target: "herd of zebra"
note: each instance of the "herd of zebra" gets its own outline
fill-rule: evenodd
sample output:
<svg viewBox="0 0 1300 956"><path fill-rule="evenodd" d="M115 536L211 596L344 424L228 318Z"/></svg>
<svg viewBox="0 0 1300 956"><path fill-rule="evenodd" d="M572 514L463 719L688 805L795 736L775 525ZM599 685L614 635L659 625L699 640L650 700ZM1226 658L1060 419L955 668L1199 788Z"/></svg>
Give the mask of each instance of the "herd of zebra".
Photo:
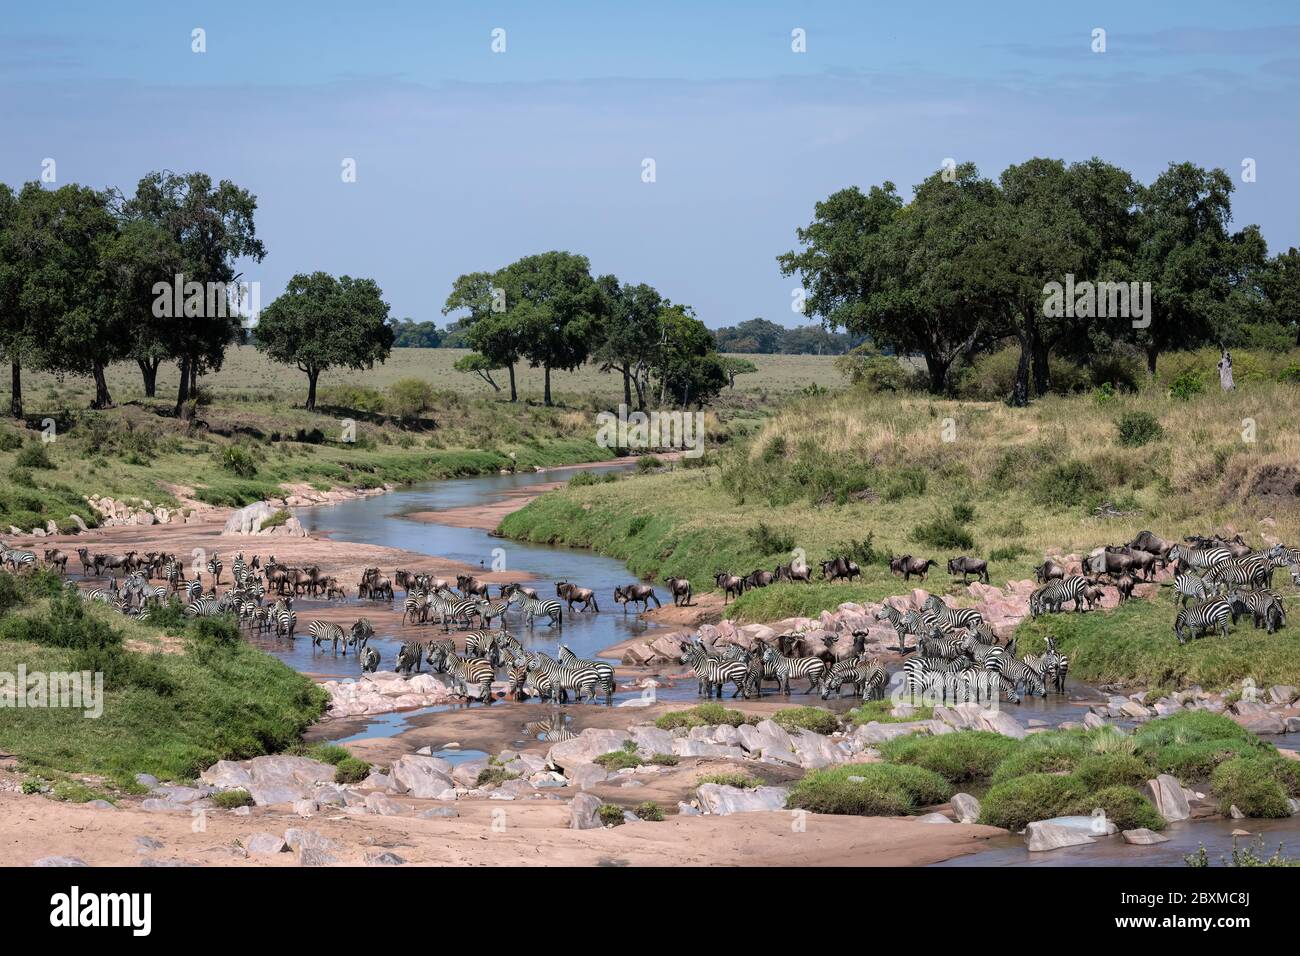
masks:
<svg viewBox="0 0 1300 956"><path fill-rule="evenodd" d="M761 697L763 682L775 682L780 693L790 696L790 679L805 679L809 681L807 693L820 691L822 699L828 699L833 692L839 695L846 683L865 700L883 698L889 675L882 663L865 652L865 633L857 632L850 656L838 661L828 648L803 656L788 655L801 641L793 635L783 635L778 647L759 639L751 650L738 645L727 645L717 654L711 654L702 642L695 640L684 643L680 659L697 677L699 695L712 699L715 694L720 699L727 682L735 685L734 697L743 695L746 699Z"/></svg>

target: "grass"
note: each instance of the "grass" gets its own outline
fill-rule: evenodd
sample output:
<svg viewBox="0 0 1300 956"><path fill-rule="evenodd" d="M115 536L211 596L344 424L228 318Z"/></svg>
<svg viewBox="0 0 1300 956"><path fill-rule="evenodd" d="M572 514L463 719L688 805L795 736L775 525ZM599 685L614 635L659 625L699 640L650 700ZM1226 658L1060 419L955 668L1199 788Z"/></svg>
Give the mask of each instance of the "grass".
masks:
<svg viewBox="0 0 1300 956"><path fill-rule="evenodd" d="M482 769L476 777L475 787L499 786L507 781L518 778L518 775L501 767L490 766Z"/></svg>
<svg viewBox="0 0 1300 956"><path fill-rule="evenodd" d="M368 762L356 758L348 757L336 763L335 782L342 784L354 784L362 782L369 776L371 766Z"/></svg>
<svg viewBox="0 0 1300 956"><path fill-rule="evenodd" d="M696 784L715 784L721 786L728 786L743 789L752 789L763 785L763 781L744 771L731 771L714 773L703 776L698 780Z"/></svg>
<svg viewBox="0 0 1300 956"><path fill-rule="evenodd" d="M888 700L864 701L857 707L850 710L844 715L846 720L855 725L864 725L871 722L892 723L928 720L933 717L933 708L929 705L914 707L910 716L896 716L892 715L893 702Z"/></svg>
<svg viewBox="0 0 1300 956"><path fill-rule="evenodd" d="M623 749L607 753L596 757L593 762L607 771L614 772L623 769L628 769L641 766L645 761L635 753L635 744L628 740ZM630 750L627 744L631 744Z"/></svg>
<svg viewBox="0 0 1300 956"><path fill-rule="evenodd" d="M953 785L988 778L1002 761L1020 746L1019 741L991 732L973 731L932 736L915 734L890 740L878 746L883 756L892 763L918 766L936 773Z"/></svg>
<svg viewBox="0 0 1300 956"><path fill-rule="evenodd" d="M252 806L255 802L253 797L247 790L235 789L214 793L211 798L215 806L221 809L233 809L246 806Z"/></svg>
<svg viewBox="0 0 1300 956"><path fill-rule="evenodd" d="M920 767L888 764L846 764L809 772L794 785L787 799L787 808L830 814L883 816L896 816L914 813L924 807L945 802L952 794L951 786L940 775Z"/></svg>
<svg viewBox="0 0 1300 956"><path fill-rule="evenodd" d="M652 801L645 801L637 806L633 811L636 816L643 821L652 822L662 822L666 818L663 809L656 803Z"/></svg>
<svg viewBox="0 0 1300 956"><path fill-rule="evenodd" d="M790 733L802 729L825 735L829 735L839 729L839 718L832 712L821 707L802 706L781 709L770 716L770 720Z"/></svg>
<svg viewBox="0 0 1300 956"><path fill-rule="evenodd" d="M68 774L97 775L121 789L134 790L134 776L143 771L163 779L190 780L219 759L241 759L284 750L298 743L302 732L322 713L326 696L312 682L276 659L240 641L233 625L209 621L203 627L176 616L171 627L129 620L100 605L87 605L75 597L47 596L45 575L23 575L24 580L0 585L0 599L18 590L21 603L0 621L0 671L15 673L21 664L31 672L100 671L104 676L102 716L87 719L81 709L52 707L11 710L0 724L0 750L17 755L22 772L44 776Z"/></svg>
<svg viewBox="0 0 1300 956"><path fill-rule="evenodd" d="M706 703L681 711L670 711L658 717L655 721L655 727L664 730L671 730L681 727L690 728L698 726L728 724L736 728L745 723L757 723L761 718L736 710L727 708L718 703Z"/></svg>
<svg viewBox="0 0 1300 956"><path fill-rule="evenodd" d="M624 812L622 808L613 804L602 804L597 809L597 815L602 824L607 827L620 826L626 822L623 816Z"/></svg>

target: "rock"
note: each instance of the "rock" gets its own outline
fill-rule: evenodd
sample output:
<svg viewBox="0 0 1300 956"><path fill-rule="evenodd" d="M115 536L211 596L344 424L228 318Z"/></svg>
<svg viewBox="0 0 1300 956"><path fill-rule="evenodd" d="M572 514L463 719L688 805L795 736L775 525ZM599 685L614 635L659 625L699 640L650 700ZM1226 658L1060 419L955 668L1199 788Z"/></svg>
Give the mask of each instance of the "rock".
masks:
<svg viewBox="0 0 1300 956"><path fill-rule="evenodd" d="M402 756L389 767L390 792L401 794L405 793L418 798L436 797L445 790L454 786L451 775L452 767L449 762L435 757L411 754Z"/></svg>
<svg viewBox="0 0 1300 956"><path fill-rule="evenodd" d="M381 793L376 792L368 795L365 801L365 807L371 813L387 816L394 815L400 815L410 809L407 805L400 803Z"/></svg>
<svg viewBox="0 0 1300 956"><path fill-rule="evenodd" d="M444 818L453 818L458 817L458 811L453 807L435 807L423 811L417 814L417 817L421 819Z"/></svg>
<svg viewBox="0 0 1300 956"><path fill-rule="evenodd" d="M646 664L653 660L655 655L651 647L644 643L636 643L626 647L620 662L626 665L638 666Z"/></svg>
<svg viewBox="0 0 1300 956"><path fill-rule="evenodd" d="M1134 845L1151 845L1169 841L1168 838L1146 828L1135 829L1122 831L1122 835L1125 842Z"/></svg>
<svg viewBox="0 0 1300 956"><path fill-rule="evenodd" d="M169 800L154 798L147 798L141 802L140 809L149 812L187 812L191 809L188 805L175 803Z"/></svg>
<svg viewBox="0 0 1300 956"><path fill-rule="evenodd" d="M1245 819L1246 816L1235 804L1230 806L1229 813L1230 818L1236 820Z"/></svg>
<svg viewBox="0 0 1300 956"><path fill-rule="evenodd" d="M299 801L311 798L318 784L333 782L335 771L333 765L303 757L283 755L257 757L243 761L219 761L200 775L200 781L217 790L246 789L259 806Z"/></svg>
<svg viewBox="0 0 1300 956"><path fill-rule="evenodd" d="M1242 727L1256 734L1265 735L1284 734L1287 729L1286 722L1280 715L1266 711L1256 712L1252 711L1244 714L1229 713L1228 716Z"/></svg>
<svg viewBox="0 0 1300 956"><path fill-rule="evenodd" d="M278 510L265 501L258 501L232 512L227 520L223 530L223 534L233 534L248 535L257 533L260 529L262 521L274 515Z"/></svg>
<svg viewBox="0 0 1300 956"><path fill-rule="evenodd" d="M1100 727L1107 726L1107 721L1096 713L1090 712L1083 716L1083 726L1087 729L1095 729Z"/></svg>
<svg viewBox="0 0 1300 956"><path fill-rule="evenodd" d="M1028 823L1025 833L1027 847L1030 852L1042 852L1066 847L1090 844L1096 842L1086 830L1045 821Z"/></svg>
<svg viewBox="0 0 1300 956"><path fill-rule="evenodd" d="M65 856L50 856L36 859L31 865L38 867L85 867L89 865L83 860L77 857Z"/></svg>
<svg viewBox="0 0 1300 956"><path fill-rule="evenodd" d="M698 789L697 794L701 808L704 812L717 815L727 815L740 812L775 811L784 809L788 791L785 787L760 787L754 790L743 790L735 787L712 784L702 784Z"/></svg>
<svg viewBox="0 0 1300 956"><path fill-rule="evenodd" d="M266 832L260 832L252 835L245 842L245 848L249 854L260 855L273 855L287 851L287 845L282 837Z"/></svg>
<svg viewBox="0 0 1300 956"><path fill-rule="evenodd" d="M597 811L602 802L592 794L580 793L570 803L570 829L597 829L603 826L598 816Z"/></svg>
<svg viewBox="0 0 1300 956"><path fill-rule="evenodd" d="M1296 699L1298 693L1296 687L1291 685L1275 685L1269 689L1270 697L1274 703L1281 704L1287 704Z"/></svg>
<svg viewBox="0 0 1300 956"><path fill-rule="evenodd" d="M135 842L138 848L137 852L142 853L160 849L164 846L163 842L155 838L146 835L136 837Z"/></svg>
<svg viewBox="0 0 1300 956"><path fill-rule="evenodd" d="M1188 819L1190 814L1188 802L1180 782L1171 775L1161 774L1156 779L1148 781L1147 786L1149 795L1157 810L1164 819L1170 822L1175 822Z"/></svg>
<svg viewBox="0 0 1300 956"><path fill-rule="evenodd" d="M477 786L477 781L481 772L489 766L487 758L475 758L477 759L465 760L453 765L451 777L454 784L467 789L472 789Z"/></svg>
<svg viewBox="0 0 1300 956"><path fill-rule="evenodd" d="M327 865L336 861L334 854L342 850L343 846L340 842L324 836L315 830L296 828L288 828L285 833L284 840L297 857L299 865L306 866Z"/></svg>
<svg viewBox="0 0 1300 956"><path fill-rule="evenodd" d="M80 532L83 532L89 530L83 519L78 514L73 513L69 515L69 519L73 521L77 525Z"/></svg>
<svg viewBox="0 0 1300 956"><path fill-rule="evenodd" d="M959 823L972 824L977 822L981 809L980 801L972 795L962 792L953 795L950 804Z"/></svg>
<svg viewBox="0 0 1300 956"><path fill-rule="evenodd" d="M674 740L673 754L678 756L695 757L728 758L743 759L747 753L741 747L718 744L697 740L682 738L678 738Z"/></svg>
<svg viewBox="0 0 1300 956"><path fill-rule="evenodd" d="M605 782L610 775L605 769L596 764L588 763L586 764L579 764L565 774L569 784L581 790L586 790L593 786Z"/></svg>
<svg viewBox="0 0 1300 956"><path fill-rule="evenodd" d="M695 807L687 803L678 801L678 814L684 816L693 816L700 815L700 811Z"/></svg>
<svg viewBox="0 0 1300 956"><path fill-rule="evenodd" d="M566 772L570 769L582 764L589 764L598 756L622 749L624 740L630 739L627 731L610 729L588 728L574 738L556 743L550 749L547 755L547 762L552 767Z"/></svg>
<svg viewBox="0 0 1300 956"><path fill-rule="evenodd" d="M954 821L943 814L938 812L932 812L916 818L919 822L931 824L953 824Z"/></svg>
<svg viewBox="0 0 1300 956"><path fill-rule="evenodd" d="M159 780L153 775L145 773L138 773L135 777L136 783L151 789L159 785Z"/></svg>
<svg viewBox="0 0 1300 956"><path fill-rule="evenodd" d="M84 805L90 807L97 809L116 810L117 808L111 803L105 800L97 799L88 802Z"/></svg>
<svg viewBox="0 0 1300 956"><path fill-rule="evenodd" d="M365 856L366 865L371 866L400 866L405 864L406 860L395 853L389 852L383 852L378 854L368 853Z"/></svg>
<svg viewBox="0 0 1300 956"><path fill-rule="evenodd" d="M1237 828L1232 831L1231 835L1235 837L1240 837L1251 836L1250 832L1239 828Z"/></svg>
<svg viewBox="0 0 1300 956"><path fill-rule="evenodd" d="M673 737L669 732L650 725L635 725L627 730L628 736L637 744L637 753L646 760L658 754L671 754L673 750Z"/></svg>

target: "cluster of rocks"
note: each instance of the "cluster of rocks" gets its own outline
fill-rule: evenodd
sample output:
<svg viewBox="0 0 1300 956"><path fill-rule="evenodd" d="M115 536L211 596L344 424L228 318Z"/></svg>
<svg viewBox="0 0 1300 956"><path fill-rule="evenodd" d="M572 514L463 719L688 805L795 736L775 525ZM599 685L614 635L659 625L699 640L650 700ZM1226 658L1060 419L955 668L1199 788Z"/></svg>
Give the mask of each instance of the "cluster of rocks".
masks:
<svg viewBox="0 0 1300 956"><path fill-rule="evenodd" d="M1231 690L1217 693L1208 692L1197 686L1156 699L1144 692L1127 695L1111 694L1105 704L1093 704L1084 721L1085 726L1095 726L1102 717L1139 722L1186 711L1200 710L1223 714L1246 729L1260 735L1274 735L1300 731L1300 690L1290 685L1274 685L1265 691L1258 688L1248 679Z"/></svg>
<svg viewBox="0 0 1300 956"><path fill-rule="evenodd" d="M225 524L223 534L293 537L306 537L307 533L297 517L290 516L282 522L265 528L264 523L285 509L266 501L258 501L232 512Z"/></svg>
<svg viewBox="0 0 1300 956"><path fill-rule="evenodd" d="M385 484L380 487L360 489L347 489L337 488L321 491L313 488L309 485L296 484L288 487L292 489L282 500L272 499L271 503L279 507L298 507L325 504L333 504L361 497L368 497L383 494L392 490L395 486L391 484Z"/></svg>
<svg viewBox="0 0 1300 956"><path fill-rule="evenodd" d="M104 496L93 495L86 498L88 506L98 514L100 527L139 526L179 523L188 524L196 523L201 519L194 509L175 509L153 504L148 499L116 499ZM76 516L71 516L80 524Z"/></svg>
<svg viewBox="0 0 1300 956"><path fill-rule="evenodd" d="M326 710L331 717L371 716L444 704L459 699L459 693L455 691L444 677L421 673L408 677L389 671L378 671L353 679L326 681L318 685L331 696Z"/></svg>

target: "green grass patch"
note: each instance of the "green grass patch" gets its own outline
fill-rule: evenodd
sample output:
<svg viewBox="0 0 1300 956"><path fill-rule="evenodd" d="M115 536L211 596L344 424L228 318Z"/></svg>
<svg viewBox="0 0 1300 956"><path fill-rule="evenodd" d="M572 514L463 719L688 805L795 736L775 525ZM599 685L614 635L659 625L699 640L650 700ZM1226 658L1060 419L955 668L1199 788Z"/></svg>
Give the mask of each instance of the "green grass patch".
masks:
<svg viewBox="0 0 1300 956"><path fill-rule="evenodd" d="M942 776L920 766L881 764L848 764L813 771L798 781L792 789L787 800L787 807L819 813L849 815L896 816L914 813L926 806L942 803L952 796L952 788Z"/></svg>
<svg viewBox="0 0 1300 956"><path fill-rule="evenodd" d="M716 703L706 703L681 711L670 711L655 719L655 727L664 730L672 730L680 727L691 728L698 726L714 726L724 724L736 727L746 723L756 723L763 718L748 715L738 710L730 709Z"/></svg>
<svg viewBox="0 0 1300 956"><path fill-rule="evenodd" d="M696 784L715 784L721 786L729 786L744 789L752 789L763 785L762 781L747 772L741 771L729 771L710 774L700 777Z"/></svg>
<svg viewBox="0 0 1300 956"><path fill-rule="evenodd" d="M1000 763L1019 748L1021 742L997 733L981 731L966 731L934 736L914 734L888 741L878 746L882 755L892 763L918 766L937 773L949 782L955 784L990 778Z"/></svg>
<svg viewBox="0 0 1300 956"><path fill-rule="evenodd" d="M233 809L246 806L253 806L255 802L253 797L246 789L232 789L213 794L211 798L215 806L221 809Z"/></svg>
<svg viewBox="0 0 1300 956"><path fill-rule="evenodd" d="M803 706L782 709L771 715L770 719L788 732L793 732L803 728L826 736L839 729L839 718L830 711L820 707Z"/></svg>

